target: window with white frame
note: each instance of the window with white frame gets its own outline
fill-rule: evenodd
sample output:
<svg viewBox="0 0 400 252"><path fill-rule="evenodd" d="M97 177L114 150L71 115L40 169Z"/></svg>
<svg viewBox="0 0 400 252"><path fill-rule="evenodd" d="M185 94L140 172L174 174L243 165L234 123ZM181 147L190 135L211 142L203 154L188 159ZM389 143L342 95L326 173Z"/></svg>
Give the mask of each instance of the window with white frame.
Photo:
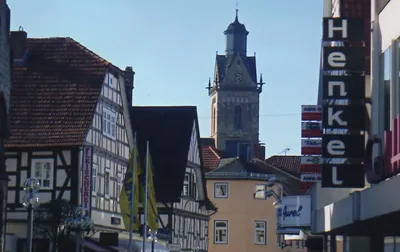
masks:
<svg viewBox="0 0 400 252"><path fill-rule="evenodd" d="M184 177L183 193L183 196L188 196L189 194L190 181L190 177L189 174L186 173Z"/></svg>
<svg viewBox="0 0 400 252"><path fill-rule="evenodd" d="M266 221L260 221L256 220L258 221L254 221L254 244L259 245L266 245Z"/></svg>
<svg viewBox="0 0 400 252"><path fill-rule="evenodd" d="M224 182L215 182L214 185L214 198L228 198L228 183Z"/></svg>
<svg viewBox="0 0 400 252"><path fill-rule="evenodd" d="M97 192L97 175L98 169L97 165L93 165L92 170L92 190L93 192Z"/></svg>
<svg viewBox="0 0 400 252"><path fill-rule="evenodd" d="M109 171L105 171L104 179L105 195L109 195L110 183L110 175Z"/></svg>
<svg viewBox="0 0 400 252"><path fill-rule="evenodd" d="M103 123L102 128L103 134L113 139L117 138L116 137L116 125L117 113L115 112L110 109L104 107L103 109L103 113L102 117L103 119Z"/></svg>
<svg viewBox="0 0 400 252"><path fill-rule="evenodd" d="M116 196L118 199L122 188L121 187L122 179L122 175L118 175L117 177L116 190Z"/></svg>
<svg viewBox="0 0 400 252"><path fill-rule="evenodd" d="M266 186L261 184L257 184L255 185L254 198L257 199L266 199L265 194Z"/></svg>
<svg viewBox="0 0 400 252"><path fill-rule="evenodd" d="M115 88L116 81L115 80L113 75L109 74L108 75L108 85L113 88Z"/></svg>
<svg viewBox="0 0 400 252"><path fill-rule="evenodd" d="M228 242L228 221L224 220L215 220L214 223L214 243L219 244L227 244Z"/></svg>
<svg viewBox="0 0 400 252"><path fill-rule="evenodd" d="M54 160L52 159L33 159L32 162L31 172L32 176L33 177L39 180L40 185L40 189L52 189L53 187L53 180L54 164Z"/></svg>

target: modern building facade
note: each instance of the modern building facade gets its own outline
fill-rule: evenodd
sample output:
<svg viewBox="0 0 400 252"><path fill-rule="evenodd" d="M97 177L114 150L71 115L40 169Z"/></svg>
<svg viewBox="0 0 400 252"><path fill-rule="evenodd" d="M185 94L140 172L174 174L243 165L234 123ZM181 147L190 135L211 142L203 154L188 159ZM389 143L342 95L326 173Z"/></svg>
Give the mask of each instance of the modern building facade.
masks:
<svg viewBox="0 0 400 252"><path fill-rule="evenodd" d="M225 151L226 155L230 157L239 157L249 160L255 157L264 159L265 153L265 148L259 142L259 112L260 94L262 90L263 81L261 75L259 81L257 81L256 61L256 56L247 56L247 35L249 34L244 25L239 22L238 15L237 10L235 21L228 26L224 33L226 37L226 46L224 55L216 55L215 70L212 83L210 78L208 86L208 92L211 102L211 136L214 140L214 144L217 149Z"/></svg>
<svg viewBox="0 0 400 252"><path fill-rule="evenodd" d="M399 109L399 38L400 28L394 24L399 23L400 0L395 0L374 1L360 1L372 10L367 16L371 21L370 31L371 43L370 77L365 84L369 87L372 104L370 111L370 129L366 146L365 162L367 187L359 190L347 189L322 189L318 183L311 193L314 200L314 224L312 230L315 234L323 234L327 245L325 252L330 245L330 252L339 249L334 242L339 237L343 240L342 251L400 251L398 232L396 227L399 222L400 204L391 196L400 189L399 172ZM328 17L333 15L342 16L344 12L339 10L351 6L355 1L325 1L325 9L324 16Z"/></svg>

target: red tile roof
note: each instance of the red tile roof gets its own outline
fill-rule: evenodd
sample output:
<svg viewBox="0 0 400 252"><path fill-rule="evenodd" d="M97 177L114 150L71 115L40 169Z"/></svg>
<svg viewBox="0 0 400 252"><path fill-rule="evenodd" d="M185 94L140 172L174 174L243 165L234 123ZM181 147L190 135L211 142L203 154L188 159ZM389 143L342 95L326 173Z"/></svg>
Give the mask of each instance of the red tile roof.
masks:
<svg viewBox="0 0 400 252"><path fill-rule="evenodd" d="M213 170L217 167L220 161L223 156L223 152L214 148L215 147L209 146L206 146L202 147L202 153L203 165L206 173L207 172Z"/></svg>
<svg viewBox="0 0 400 252"><path fill-rule="evenodd" d="M48 38L44 39L27 39L28 57L26 63L22 66L14 65L11 116L11 135L6 144L7 148L18 147L78 146L82 145L93 118L95 107L99 97L105 74L108 68L113 66L108 62L95 54L71 38Z"/></svg>
<svg viewBox="0 0 400 252"><path fill-rule="evenodd" d="M289 156L284 155L284 156L279 155L275 155L270 157L265 160L265 163L273 166L279 169L297 177L300 178L300 172L299 174L300 166L300 160L301 160L300 156Z"/></svg>

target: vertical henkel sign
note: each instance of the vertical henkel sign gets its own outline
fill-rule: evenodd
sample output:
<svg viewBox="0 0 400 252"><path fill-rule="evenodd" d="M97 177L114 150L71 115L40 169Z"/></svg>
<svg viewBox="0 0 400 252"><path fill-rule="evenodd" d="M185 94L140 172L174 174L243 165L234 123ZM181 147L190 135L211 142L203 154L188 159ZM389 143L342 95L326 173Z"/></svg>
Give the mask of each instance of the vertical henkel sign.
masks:
<svg viewBox="0 0 400 252"><path fill-rule="evenodd" d="M365 64L364 47L352 47L336 46L336 47L323 47L323 68L324 72L323 81L323 97L324 103L322 111L322 124L324 131L322 138L322 158L325 160L343 160L339 162L326 163L322 164L322 187L356 188L364 187L364 172L362 162L365 149L365 137L362 133L366 127L365 86L365 81L364 70ZM362 19L353 19L325 18L323 24L323 39L326 41L358 42L364 40L364 25ZM339 70L339 75L329 75L331 70ZM346 102L336 103L337 99ZM342 134L338 129L342 130ZM342 162L346 160L346 164Z"/></svg>
<svg viewBox="0 0 400 252"><path fill-rule="evenodd" d="M92 198L91 191L92 174L93 148L90 146L85 146L84 148L83 146L82 165L82 196L81 203L83 208L87 211L87 215L90 216L91 214L91 196Z"/></svg>

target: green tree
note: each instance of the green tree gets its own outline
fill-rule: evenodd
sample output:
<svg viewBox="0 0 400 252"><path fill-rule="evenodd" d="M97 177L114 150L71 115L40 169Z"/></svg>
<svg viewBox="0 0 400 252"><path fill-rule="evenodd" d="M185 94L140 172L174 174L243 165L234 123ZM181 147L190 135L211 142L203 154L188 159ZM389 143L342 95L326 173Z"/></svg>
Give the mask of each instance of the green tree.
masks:
<svg viewBox="0 0 400 252"><path fill-rule="evenodd" d="M65 218L72 216L74 210L74 206L68 201L63 199L57 199L43 204L35 211L34 220L34 236L44 236L50 239L53 243L52 252L61 251L67 251L74 246L74 241L70 236L67 229L62 225Z"/></svg>

